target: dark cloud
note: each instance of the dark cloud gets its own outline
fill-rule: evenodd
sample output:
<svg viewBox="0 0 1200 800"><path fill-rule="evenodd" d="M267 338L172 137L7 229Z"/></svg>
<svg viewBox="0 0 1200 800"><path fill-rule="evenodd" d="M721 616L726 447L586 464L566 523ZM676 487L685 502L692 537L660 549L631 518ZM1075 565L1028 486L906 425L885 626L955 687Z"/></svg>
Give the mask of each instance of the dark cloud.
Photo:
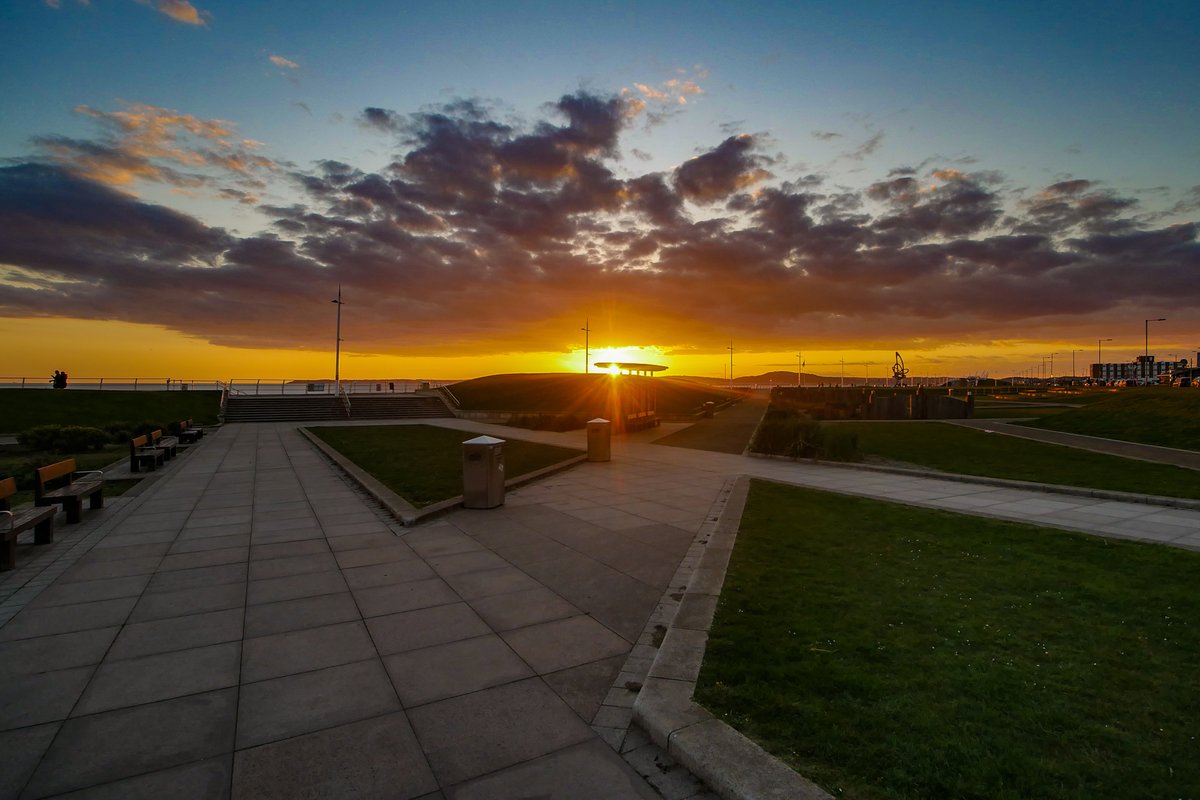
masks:
<svg viewBox="0 0 1200 800"><path fill-rule="evenodd" d="M714 149L689 160L676 169L674 177L675 188L681 197L700 203L710 203L724 198L741 189L768 178L770 174L764 167L771 162L768 158L755 152L757 144L755 137L749 134L741 134L727 139Z"/></svg>
<svg viewBox="0 0 1200 800"><path fill-rule="evenodd" d="M71 153L56 163L24 162L0 169L0 311L11 316L74 315L162 324L215 342L247 346L325 346L330 332L313 324L339 283L351 305L355 346L365 352L460 353L466 348L552 350L578 325L566 321L599 305L618 309L646 340L708 348L734 334L763 347L792 346L796 338L889 341L944 336L1021 336L1032 319L1112 314L1132 304L1162 300L1193 306L1200 298L1196 222L1153 228L1134 202L1091 180L1071 178L1016 196L1000 174L949 168L953 160L896 168L862 189L826 186L820 174L783 182L770 174L778 159L762 154L762 137L735 135L669 172L618 177L614 171L630 116L629 99L577 92L546 106L547 118L526 124L504 121L479 101L460 101L410 114L369 107L358 119L390 136L396 150L382 169L328 159L288 171L304 200L255 207L270 220L267 232L239 237L168 208L141 200L82 167L88 157L146 179L186 188L187 174L143 148L112 146L126 140L42 137L41 146ZM254 205L262 192L249 185L218 187L229 200ZM1175 214L1195 212L1199 187L1179 200ZM107 125L137 122L109 115ZM215 157L234 152L214 145ZM201 138L221 141L215 129Z"/></svg>

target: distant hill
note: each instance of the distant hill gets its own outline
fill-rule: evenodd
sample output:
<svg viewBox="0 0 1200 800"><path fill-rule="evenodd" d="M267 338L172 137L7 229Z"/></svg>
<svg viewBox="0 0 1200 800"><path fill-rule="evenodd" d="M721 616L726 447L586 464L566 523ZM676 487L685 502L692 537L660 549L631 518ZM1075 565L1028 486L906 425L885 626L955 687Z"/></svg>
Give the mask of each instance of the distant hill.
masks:
<svg viewBox="0 0 1200 800"><path fill-rule="evenodd" d="M788 371L773 371L758 375L748 376L736 376L733 380L734 385L765 385L796 386L796 373ZM837 381L837 378L831 378L810 373L801 373L802 385L807 386L815 386L822 383L827 384ZM679 379L685 379L709 384L715 386L723 386L728 385L728 378L689 376L675 376Z"/></svg>
<svg viewBox="0 0 1200 800"><path fill-rule="evenodd" d="M733 392L687 378L671 377L612 376L607 374L551 373L493 375L460 382L450 388L463 410L486 410L546 414L569 414L596 416L606 412L609 394L615 385L652 385L657 393L659 414L690 414L708 401L719 402L739 395Z"/></svg>

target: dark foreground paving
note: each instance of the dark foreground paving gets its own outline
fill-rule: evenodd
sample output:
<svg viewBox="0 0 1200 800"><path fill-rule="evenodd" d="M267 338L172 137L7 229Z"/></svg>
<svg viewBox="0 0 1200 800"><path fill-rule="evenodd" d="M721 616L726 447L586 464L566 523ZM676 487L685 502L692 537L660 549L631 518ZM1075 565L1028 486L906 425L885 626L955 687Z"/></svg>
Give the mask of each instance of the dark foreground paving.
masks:
<svg viewBox="0 0 1200 800"><path fill-rule="evenodd" d="M191 452L139 497L89 518L93 530L51 581L34 564L3 579L1 601L24 604L0 629L0 798L47 798L81 790L89 797L251 798L274 797L501 798L505 797L652 798L658 795L597 731L623 732L633 699L611 698L620 671L638 659L639 638L722 484L722 477L686 475L628 458L619 468L592 464L540 483L526 502L517 491L502 509L457 512L438 522L406 530L385 519L288 425L229 425Z"/></svg>

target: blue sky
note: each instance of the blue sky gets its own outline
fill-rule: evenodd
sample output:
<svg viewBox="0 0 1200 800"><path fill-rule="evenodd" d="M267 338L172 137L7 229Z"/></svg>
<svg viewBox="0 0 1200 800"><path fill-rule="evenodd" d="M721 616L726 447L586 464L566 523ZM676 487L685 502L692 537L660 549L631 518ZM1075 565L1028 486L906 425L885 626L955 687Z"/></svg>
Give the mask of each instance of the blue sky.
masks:
<svg viewBox="0 0 1200 800"><path fill-rule="evenodd" d="M1116 200L1125 234L1196 222L1200 196L1200 111L1193 97L1200 70L1200 7L1193 3L685 3L449 3L409 6L388 2L187 2L183 0L29 0L0 4L1 157L10 165L50 161L150 205L162 205L207 226L245 237L280 228L278 208L313 202L295 177L331 160L374 174L417 146L398 126L383 132L364 123L365 108L412 115L466 99L519 134L564 121L554 104L568 94L615 98L626 103L619 145L603 152L604 167L619 181L673 172L738 133L753 136L753 156L722 198L687 196L690 222L727 218L748 206L735 193L779 186L812 187L857 206L858 224L885 218L888 203L917 204L926 195L871 188L904 174L921 186L985 187L994 212L973 229L938 228L937 241L1033 230L1004 216L1027 213L1050 186L1081 209ZM251 193L242 179L238 195L143 175L123 182L80 167L85 142L113 142L115 114L148 109L167 109L190 120L225 122L229 151L270 160ZM904 325L909 340L976 342L983 348L1029 337L1029 326L1052 322L1046 337L1083 336L1104 314L1142 314L1126 304L1127 293L1068 309L1079 330L1040 309L1027 318L948 323L946 311L929 315L926 326ZM73 269L0 253L25 281L34 273L53 275L36 295L0 296L0 313L44 315L48 295L79 279ZM852 309L827 307L751 333L749 321L735 330L764 350L782 349L784 339L815 336L831 315L852 316ZM718 332L694 327L664 347L690 342L715 350ZM174 326L187 335L212 338L211 321L198 309L194 321ZM1169 255L1173 277L1195 266L1193 247ZM186 162L162 150L149 158L186 172ZM526 333L503 336L505 348L533 347ZM893 254L900 264L918 242L910 236ZM1058 248L1081 230L1054 229ZM651 329L660 338L670 327L666 322ZM385 337L371 346L391 353Z"/></svg>

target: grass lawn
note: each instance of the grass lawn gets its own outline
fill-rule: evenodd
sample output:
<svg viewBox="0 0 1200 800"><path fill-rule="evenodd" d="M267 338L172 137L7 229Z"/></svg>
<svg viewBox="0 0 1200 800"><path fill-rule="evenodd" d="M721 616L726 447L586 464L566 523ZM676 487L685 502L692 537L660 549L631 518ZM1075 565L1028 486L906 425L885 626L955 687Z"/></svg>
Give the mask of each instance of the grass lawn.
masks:
<svg viewBox="0 0 1200 800"><path fill-rule="evenodd" d="M668 415L693 413L706 401L721 402L739 395L720 388L689 380L663 377L622 376L616 377L602 373L532 373L494 375L456 383L449 388L465 410L503 410L525 413L574 414L588 418L610 413L610 398L617 387L626 386L651 388L656 393L658 413Z"/></svg>
<svg viewBox="0 0 1200 800"><path fill-rule="evenodd" d="M136 423L147 420L165 424L191 418L198 424L216 424L221 394L215 391L122 391L100 390L0 389L0 433L14 434L39 425L51 424L99 427L115 423Z"/></svg>
<svg viewBox="0 0 1200 800"><path fill-rule="evenodd" d="M478 435L465 431L422 425L395 426L309 427L310 431L417 508L462 495L462 442ZM505 474L511 479L579 455L582 451L507 438L504 446Z"/></svg>
<svg viewBox="0 0 1200 800"><path fill-rule="evenodd" d="M1120 541L757 482L752 487L695 694L699 701L836 796L859 798L1080 798L1194 798L1200 785L1200 683L1195 680L1195 658L1200 649L1200 553Z"/></svg>
<svg viewBox="0 0 1200 800"><path fill-rule="evenodd" d="M1200 450L1200 390L1186 388L1150 387L1135 389L1123 389L1099 402L1084 408L1069 410L1029 424L1035 427L1184 449Z"/></svg>
<svg viewBox="0 0 1200 800"><path fill-rule="evenodd" d="M1064 412L1066 408L1062 407L1048 406L986 405L976 403L973 418L984 419L1033 418L1041 418Z"/></svg>
<svg viewBox="0 0 1200 800"><path fill-rule="evenodd" d="M1176 497L1200 498L1200 483L1194 470L1139 461L1005 436L937 422L849 422L835 424L849 427L857 433L861 451L866 455L923 466L947 472Z"/></svg>

